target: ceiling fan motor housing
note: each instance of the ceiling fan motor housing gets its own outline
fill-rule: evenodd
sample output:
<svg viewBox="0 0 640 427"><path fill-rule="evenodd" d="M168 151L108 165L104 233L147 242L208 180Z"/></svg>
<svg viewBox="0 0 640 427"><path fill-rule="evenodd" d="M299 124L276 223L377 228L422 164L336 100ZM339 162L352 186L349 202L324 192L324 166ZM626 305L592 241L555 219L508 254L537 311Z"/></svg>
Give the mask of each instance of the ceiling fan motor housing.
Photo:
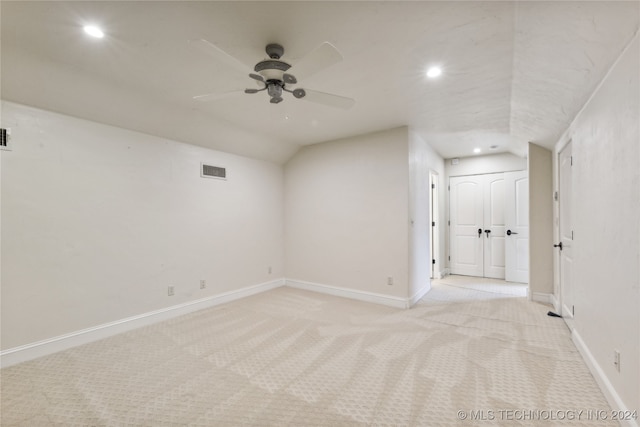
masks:
<svg viewBox="0 0 640 427"><path fill-rule="evenodd" d="M266 53L268 54L270 58L275 59L280 59L284 53L284 49L282 45L274 43L270 44L268 44L265 49Z"/></svg>
<svg viewBox="0 0 640 427"><path fill-rule="evenodd" d="M263 76L265 80L283 80L283 74L292 66L287 63L283 61L276 59L268 59L260 62L255 66L254 70L258 73Z"/></svg>

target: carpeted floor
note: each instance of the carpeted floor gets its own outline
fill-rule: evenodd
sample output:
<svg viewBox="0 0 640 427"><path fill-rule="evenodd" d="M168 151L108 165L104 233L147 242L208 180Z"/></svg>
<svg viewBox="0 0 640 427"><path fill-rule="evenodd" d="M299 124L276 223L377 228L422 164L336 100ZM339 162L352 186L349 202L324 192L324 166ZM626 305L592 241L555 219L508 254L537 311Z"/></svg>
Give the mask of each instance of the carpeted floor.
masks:
<svg viewBox="0 0 640 427"><path fill-rule="evenodd" d="M589 412L610 409L571 340L563 320L546 316L549 307L525 300L526 287L497 281L450 277L435 283L431 292L411 310L401 310L288 288L277 289L1 370L1 425L162 426L283 426L412 425L419 426L476 425L608 425L589 418Z"/></svg>

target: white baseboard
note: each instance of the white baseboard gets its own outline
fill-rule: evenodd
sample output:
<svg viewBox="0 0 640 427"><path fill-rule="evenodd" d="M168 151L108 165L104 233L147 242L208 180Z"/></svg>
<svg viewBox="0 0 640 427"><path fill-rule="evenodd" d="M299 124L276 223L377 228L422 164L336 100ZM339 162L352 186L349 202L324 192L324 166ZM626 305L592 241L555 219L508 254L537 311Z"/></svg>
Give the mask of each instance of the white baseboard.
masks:
<svg viewBox="0 0 640 427"><path fill-rule="evenodd" d="M554 294L550 294L550 301L554 308L554 310L556 313L560 313L560 305L559 300L558 300L556 295Z"/></svg>
<svg viewBox="0 0 640 427"><path fill-rule="evenodd" d="M409 300L409 307L412 307L421 299L431 290L431 284L430 282L412 296Z"/></svg>
<svg viewBox="0 0 640 427"><path fill-rule="evenodd" d="M615 389L579 334L575 329L572 329L571 338L581 355L604 395L613 411L628 411L628 408L624 404ZM620 421L622 426L635 427L640 427L637 420Z"/></svg>
<svg viewBox="0 0 640 427"><path fill-rule="evenodd" d="M346 298L368 302L399 308L409 308L409 299L405 298L369 292L350 289L327 285L291 279L286 279L285 285L294 288L312 291Z"/></svg>
<svg viewBox="0 0 640 427"><path fill-rule="evenodd" d="M573 319L573 311L567 306L563 304L561 306L561 313L564 319ZM573 328L572 325L569 325L571 330Z"/></svg>
<svg viewBox="0 0 640 427"><path fill-rule="evenodd" d="M5 350L0 353L0 367L3 368L51 354L145 326L186 314L232 301L283 286L285 282L284 278L271 281L185 303L104 324L21 346Z"/></svg>
<svg viewBox="0 0 640 427"><path fill-rule="evenodd" d="M531 295L533 301L547 304L551 304L552 302L552 294L536 292L532 292Z"/></svg>

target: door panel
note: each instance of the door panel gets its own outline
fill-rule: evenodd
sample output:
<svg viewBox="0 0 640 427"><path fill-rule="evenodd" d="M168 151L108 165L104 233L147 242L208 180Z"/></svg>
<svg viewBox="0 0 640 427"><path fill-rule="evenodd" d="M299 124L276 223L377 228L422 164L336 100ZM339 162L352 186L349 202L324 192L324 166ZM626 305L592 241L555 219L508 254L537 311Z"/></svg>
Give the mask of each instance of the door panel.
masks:
<svg viewBox="0 0 640 427"><path fill-rule="evenodd" d="M483 276L483 237L478 235L478 229L483 229L483 182L481 177L472 176L470 177L451 177L450 182L450 188L451 246L450 250L451 258L450 268L452 274L476 276Z"/></svg>
<svg viewBox="0 0 640 427"><path fill-rule="evenodd" d="M505 216L506 228L511 231L511 235L506 235L505 240L505 257L505 280L515 282L528 283L529 277L529 192L528 173L524 171L505 173Z"/></svg>
<svg viewBox="0 0 640 427"><path fill-rule="evenodd" d="M562 315L568 317L573 317L574 295L575 290L572 278L572 272L573 256L572 252L573 240L572 211L572 149L570 141L562 150L559 154L559 211L560 215L559 228L560 240L563 245L562 249L559 253L560 261L560 284L562 307Z"/></svg>
<svg viewBox="0 0 640 427"><path fill-rule="evenodd" d="M505 208L504 173L483 175L484 181L484 230L490 230L490 233L484 233L484 276L492 278L505 279Z"/></svg>
<svg viewBox="0 0 640 427"><path fill-rule="evenodd" d="M430 218L429 236L430 246L431 271L430 278L435 279L440 278L440 262L441 262L438 249L439 248L438 229L440 225L440 221L438 217L438 174L430 170L429 178Z"/></svg>

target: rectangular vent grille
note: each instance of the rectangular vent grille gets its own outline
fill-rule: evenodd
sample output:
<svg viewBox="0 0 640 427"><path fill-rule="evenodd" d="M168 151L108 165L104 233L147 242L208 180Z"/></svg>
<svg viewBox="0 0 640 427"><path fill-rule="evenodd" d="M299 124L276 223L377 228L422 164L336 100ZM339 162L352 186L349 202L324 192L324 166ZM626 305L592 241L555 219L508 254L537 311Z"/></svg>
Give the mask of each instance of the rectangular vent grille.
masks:
<svg viewBox="0 0 640 427"><path fill-rule="evenodd" d="M227 178L226 173L226 168L217 166L209 165L203 163L201 166L201 176L203 177L210 178L225 179Z"/></svg>
<svg viewBox="0 0 640 427"><path fill-rule="evenodd" d="M5 150L11 150L11 145L9 140L10 140L11 131L10 129L0 128L0 149Z"/></svg>

